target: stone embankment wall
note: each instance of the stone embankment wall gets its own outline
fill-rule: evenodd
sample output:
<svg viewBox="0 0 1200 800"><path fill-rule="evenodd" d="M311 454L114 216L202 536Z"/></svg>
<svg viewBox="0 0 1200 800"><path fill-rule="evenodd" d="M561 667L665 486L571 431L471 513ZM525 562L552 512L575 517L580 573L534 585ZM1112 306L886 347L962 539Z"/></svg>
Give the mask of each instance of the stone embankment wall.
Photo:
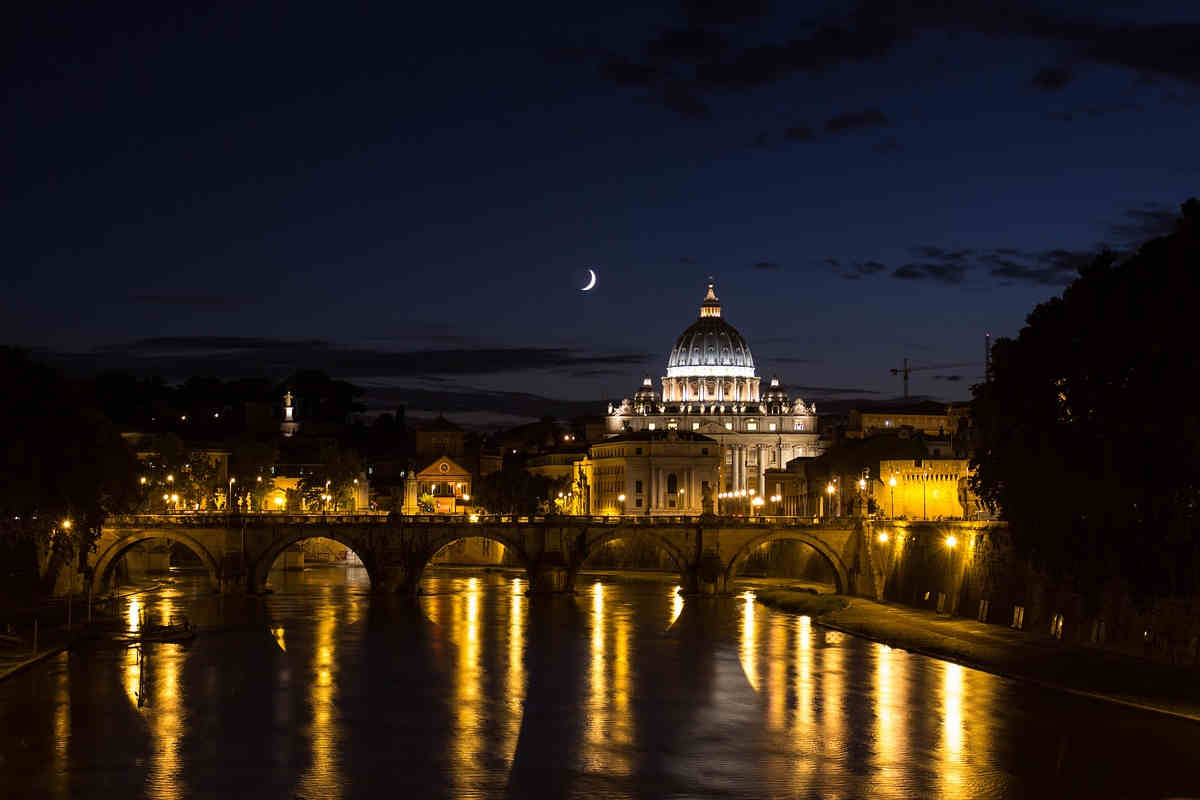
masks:
<svg viewBox="0 0 1200 800"><path fill-rule="evenodd" d="M1100 646L1182 662L1200 663L1200 597L1164 600L1139 608L1117 579L1099 597L1088 601L1069 586L1053 581L1016 557L1010 544L1007 526L998 523L952 524L891 521L873 521L866 526L874 542L875 569L883 600L1001 625L1016 626L1035 635L1080 644Z"/></svg>

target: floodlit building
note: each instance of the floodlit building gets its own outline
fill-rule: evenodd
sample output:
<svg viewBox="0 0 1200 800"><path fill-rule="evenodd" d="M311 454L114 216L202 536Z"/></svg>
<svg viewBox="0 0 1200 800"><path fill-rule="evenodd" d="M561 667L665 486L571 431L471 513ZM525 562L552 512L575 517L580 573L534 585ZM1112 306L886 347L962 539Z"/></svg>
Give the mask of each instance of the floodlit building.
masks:
<svg viewBox="0 0 1200 800"><path fill-rule="evenodd" d="M634 394L608 406L607 431L612 436L646 432L675 431L708 437L717 443L720 473L717 479L718 492L763 491L766 469L781 467L793 458L819 456L823 449L818 435L816 408L788 391L776 375L763 388L749 345L738 331L725 320L713 286L710 282L697 319L679 336L667 360L667 375L661 379L661 392L657 391L648 375Z"/></svg>
<svg viewBox="0 0 1200 800"><path fill-rule="evenodd" d="M577 463L581 479L574 491L583 493L581 507L594 515L698 515L702 513L704 493L709 492L715 508L720 471L720 445L716 440L692 431L664 430L643 430L617 435L590 446L587 456Z"/></svg>

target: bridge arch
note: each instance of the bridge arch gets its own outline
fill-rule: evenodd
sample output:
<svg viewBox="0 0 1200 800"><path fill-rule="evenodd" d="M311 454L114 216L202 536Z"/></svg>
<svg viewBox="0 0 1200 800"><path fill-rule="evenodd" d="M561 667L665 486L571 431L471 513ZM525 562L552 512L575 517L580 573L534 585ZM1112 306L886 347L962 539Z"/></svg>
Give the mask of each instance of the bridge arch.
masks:
<svg viewBox="0 0 1200 800"><path fill-rule="evenodd" d="M359 558L367 572L369 582L374 586L377 579L377 564L373 549L367 546L358 536L344 534L335 526L306 526L287 535L275 538L249 567L249 591L260 594L265 590L269 573L274 563L284 551L307 539L322 538L331 540L343 545L349 549Z"/></svg>
<svg viewBox="0 0 1200 800"><path fill-rule="evenodd" d="M819 536L802 530L779 529L766 532L749 540L733 554L725 571L726 584L733 580L746 560L754 550L770 542L783 540L798 541L807 545L819 554L834 572L838 594L850 593L849 572L840 555Z"/></svg>
<svg viewBox="0 0 1200 800"><path fill-rule="evenodd" d="M428 567L437 555L456 543L473 538L485 539L502 545L506 550L514 553L518 561L523 568L528 568L530 561L521 542L514 538L495 531L489 526L455 527L451 532L439 537L433 541L431 550L421 566L422 570Z"/></svg>
<svg viewBox="0 0 1200 800"><path fill-rule="evenodd" d="M137 545L150 540L163 539L183 545L198 556L208 571L211 588L217 591L220 587L220 565L216 557L198 540L184 532L170 529L153 529L128 531L117 535L115 539L109 540L98 555L93 568L92 587L93 594L103 594L107 589L111 579L113 568L130 549Z"/></svg>
<svg viewBox="0 0 1200 800"><path fill-rule="evenodd" d="M628 540L643 539L651 542L668 555L681 575L686 572L689 560L674 542L656 532L636 527L619 526L612 530L606 530L599 535L588 539L584 552L580 554L577 569L582 569L589 558L597 553L607 544L620 540Z"/></svg>

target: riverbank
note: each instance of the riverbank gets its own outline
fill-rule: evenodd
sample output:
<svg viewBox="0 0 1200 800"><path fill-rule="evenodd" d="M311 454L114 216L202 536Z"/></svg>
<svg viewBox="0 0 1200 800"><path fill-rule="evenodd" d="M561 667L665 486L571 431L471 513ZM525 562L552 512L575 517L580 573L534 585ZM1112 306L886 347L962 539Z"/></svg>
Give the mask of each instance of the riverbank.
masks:
<svg viewBox="0 0 1200 800"><path fill-rule="evenodd" d="M69 599L59 598L42 606L11 612L4 617L5 634L0 637L0 682L68 649L78 641L89 636L97 628L116 619L111 610L116 605L111 597L95 600L92 609L93 623L88 623L86 597L76 597ZM158 580L151 584L124 592L122 597L137 595L167 586L166 581Z"/></svg>
<svg viewBox="0 0 1200 800"><path fill-rule="evenodd" d="M1200 671L1195 665L1173 665L1090 647L1066 644L1050 638L972 620L942 616L929 611L885 604L861 598L849 598L846 607L824 613L818 620L821 625L892 646L951 661L1005 677L1027 681L1050 688L1171 715L1200 722Z"/></svg>

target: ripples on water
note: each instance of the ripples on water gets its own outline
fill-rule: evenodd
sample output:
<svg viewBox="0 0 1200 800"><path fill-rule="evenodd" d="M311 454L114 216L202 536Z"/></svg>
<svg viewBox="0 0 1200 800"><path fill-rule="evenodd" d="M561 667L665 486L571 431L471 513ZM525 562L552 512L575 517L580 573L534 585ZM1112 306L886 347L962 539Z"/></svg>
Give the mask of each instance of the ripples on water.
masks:
<svg viewBox="0 0 1200 800"><path fill-rule="evenodd" d="M272 575L276 593L263 598L214 597L187 580L125 599L122 616L129 631L185 614L206 630L194 643L98 648L63 655L0 685L0 793L15 797L492 797L846 797L1163 796L1198 792L1192 759L1200 752L1200 726L1038 689L847 636L755 604L751 592L737 598L682 600L671 583L581 576L576 596L528 598L524 580L509 574L430 571L418 603L370 596L363 570L325 568Z"/></svg>

